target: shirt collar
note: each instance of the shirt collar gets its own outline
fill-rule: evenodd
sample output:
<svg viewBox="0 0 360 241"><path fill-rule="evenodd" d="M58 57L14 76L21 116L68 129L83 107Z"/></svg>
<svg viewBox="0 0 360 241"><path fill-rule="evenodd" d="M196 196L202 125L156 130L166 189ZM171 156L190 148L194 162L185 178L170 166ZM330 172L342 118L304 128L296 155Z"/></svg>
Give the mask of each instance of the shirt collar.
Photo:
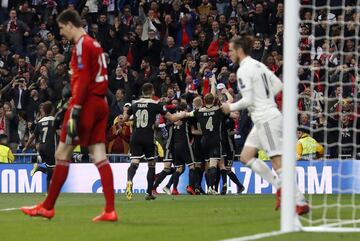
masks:
<svg viewBox="0 0 360 241"><path fill-rule="evenodd" d="M252 58L249 56L245 57L240 63L240 67L243 66L246 62L250 60Z"/></svg>

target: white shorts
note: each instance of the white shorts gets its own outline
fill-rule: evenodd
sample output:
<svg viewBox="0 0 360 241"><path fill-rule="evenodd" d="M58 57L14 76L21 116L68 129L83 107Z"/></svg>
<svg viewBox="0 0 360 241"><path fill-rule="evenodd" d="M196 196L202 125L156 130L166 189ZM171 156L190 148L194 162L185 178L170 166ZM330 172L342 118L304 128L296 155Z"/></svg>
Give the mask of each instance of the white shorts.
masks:
<svg viewBox="0 0 360 241"><path fill-rule="evenodd" d="M269 158L275 156L282 154L282 116L279 116L267 122L259 123L255 124L252 129L247 138L244 146L254 147L260 150L264 150Z"/></svg>

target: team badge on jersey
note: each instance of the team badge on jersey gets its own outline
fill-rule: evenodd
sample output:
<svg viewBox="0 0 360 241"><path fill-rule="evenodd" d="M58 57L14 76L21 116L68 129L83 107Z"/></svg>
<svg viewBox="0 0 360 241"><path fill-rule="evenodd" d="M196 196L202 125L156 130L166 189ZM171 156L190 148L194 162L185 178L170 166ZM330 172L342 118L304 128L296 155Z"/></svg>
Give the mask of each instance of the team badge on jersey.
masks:
<svg viewBox="0 0 360 241"><path fill-rule="evenodd" d="M241 78L238 78L238 82L240 85L240 89L242 89L246 88L246 86L243 82Z"/></svg>

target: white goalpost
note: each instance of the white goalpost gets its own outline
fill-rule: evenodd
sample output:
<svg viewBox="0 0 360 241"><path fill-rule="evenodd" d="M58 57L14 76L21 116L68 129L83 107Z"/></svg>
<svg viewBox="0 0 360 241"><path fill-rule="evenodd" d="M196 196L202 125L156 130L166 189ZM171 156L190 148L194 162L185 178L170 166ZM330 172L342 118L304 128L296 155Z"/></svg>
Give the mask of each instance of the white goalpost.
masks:
<svg viewBox="0 0 360 241"><path fill-rule="evenodd" d="M283 78L284 82L283 99L283 116L284 114L282 173L281 228L280 233L299 231L316 232L360 232L360 191L359 122L360 93L359 84L359 56L360 0L350 1L343 0L341 6L338 2L328 0L323 4L319 4L315 1L305 1L285 0L284 31L284 51ZM309 214L299 218L295 213L296 148L298 119L299 114L308 116L310 123L308 127L310 136L320 138L325 151L324 156L321 160L308 160L309 166L323 170L326 166L331 172L331 187L322 193L314 194L305 186L304 191L308 198L311 209ZM311 107L299 110L299 86L305 88L309 94L302 99ZM307 71L310 78L299 80L299 74ZM302 6L302 2L308 2Z"/></svg>
<svg viewBox="0 0 360 241"><path fill-rule="evenodd" d="M295 0L285 0L284 9L284 48L283 52L284 56L283 75L284 84L283 93L283 134L282 178L281 221L281 232L290 232L298 230L296 223L295 206L295 183L296 143L297 113L297 106L296 101L298 81L297 75L298 67L297 57L298 55L298 27L299 20L298 16L299 8L299 2Z"/></svg>

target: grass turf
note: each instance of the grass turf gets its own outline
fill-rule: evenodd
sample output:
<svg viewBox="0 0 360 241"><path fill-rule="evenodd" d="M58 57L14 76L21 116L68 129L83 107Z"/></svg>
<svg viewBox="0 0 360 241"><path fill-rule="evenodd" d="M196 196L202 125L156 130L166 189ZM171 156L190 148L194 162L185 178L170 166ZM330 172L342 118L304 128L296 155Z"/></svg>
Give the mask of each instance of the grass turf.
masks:
<svg viewBox="0 0 360 241"><path fill-rule="evenodd" d="M116 223L103 223L95 224L91 222L91 218L100 213L104 202L102 194L62 194L58 201L55 218L49 221L38 218L31 218L24 215L19 211L0 212L0 237L1 241L24 240L30 241L73 240L79 241L122 240L144 240L148 241L155 240L219 240L279 230L279 219L280 212L273 211L274 205L274 196L270 195L218 196L169 196L161 195L156 201L145 201L142 195L136 195L132 201L126 201L123 195L116 195L116 205L120 221ZM293 240L340 241L360 240L360 234L352 233L347 234L311 233L293 233L274 237L262 240ZM38 203L44 198L44 194L0 194L0 209L16 207ZM323 196L314 196L315 201L321 202Z"/></svg>

